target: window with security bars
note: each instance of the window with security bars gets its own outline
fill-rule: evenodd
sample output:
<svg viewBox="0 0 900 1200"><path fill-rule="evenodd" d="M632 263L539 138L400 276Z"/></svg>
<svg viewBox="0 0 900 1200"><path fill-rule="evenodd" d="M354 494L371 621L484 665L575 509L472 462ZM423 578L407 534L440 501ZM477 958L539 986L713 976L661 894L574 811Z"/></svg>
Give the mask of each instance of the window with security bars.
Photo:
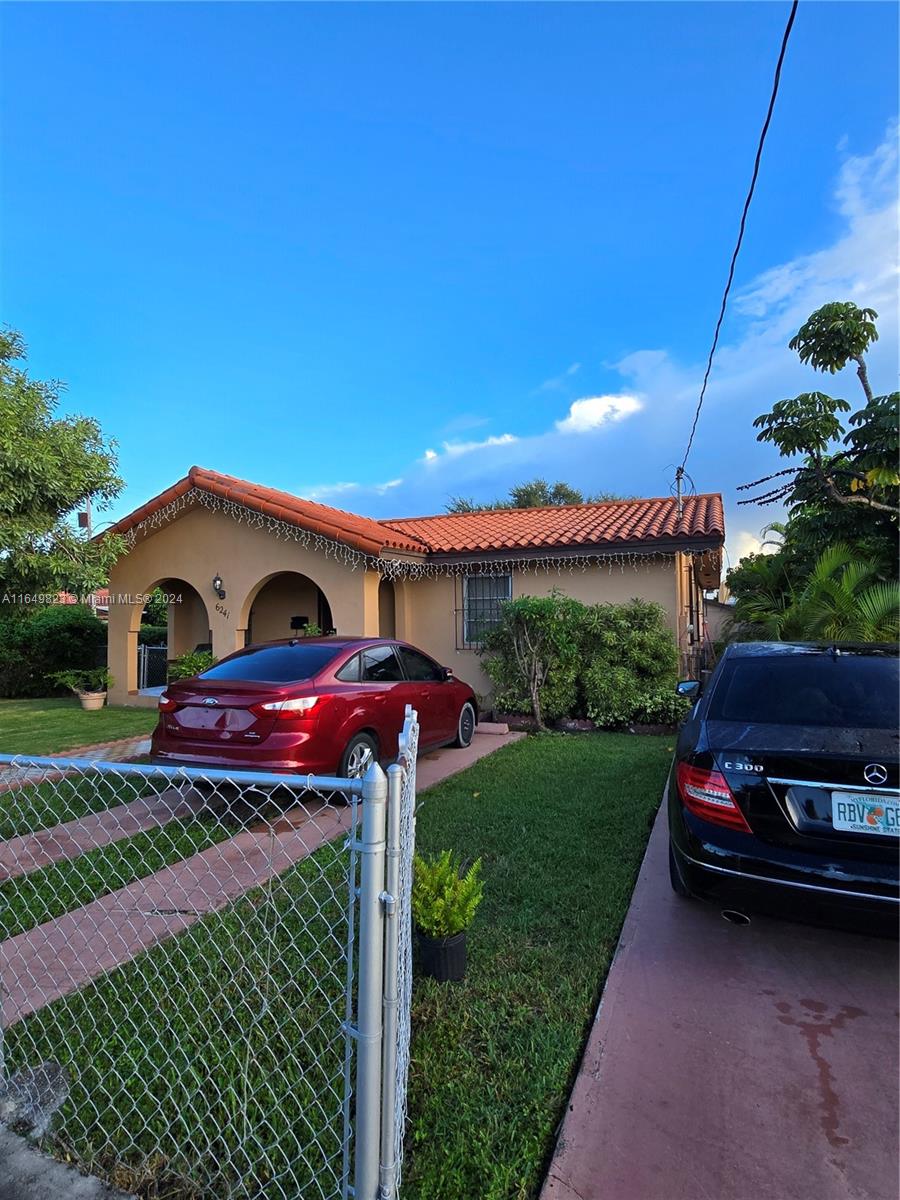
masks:
<svg viewBox="0 0 900 1200"><path fill-rule="evenodd" d="M487 633L499 623L501 614L501 602L511 600L512 588L511 574L466 576L463 580L463 640L466 647L474 647L482 644Z"/></svg>

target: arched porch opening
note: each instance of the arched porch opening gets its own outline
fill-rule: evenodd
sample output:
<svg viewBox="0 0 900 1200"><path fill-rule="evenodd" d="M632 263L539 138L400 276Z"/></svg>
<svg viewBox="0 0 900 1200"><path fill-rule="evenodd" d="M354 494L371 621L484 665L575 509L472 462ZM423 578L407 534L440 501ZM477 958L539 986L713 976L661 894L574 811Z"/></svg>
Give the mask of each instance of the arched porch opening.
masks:
<svg viewBox="0 0 900 1200"><path fill-rule="evenodd" d="M323 590L309 577L298 572L287 571L273 574L257 584L243 605L241 626L245 631L245 645L299 636L306 627L317 626L325 633L333 632L334 626L330 604Z"/></svg>
<svg viewBox="0 0 900 1200"><path fill-rule="evenodd" d="M168 599L165 643L153 638L154 645L143 646L139 631L143 620L144 610L135 605L135 615L138 631L134 651L137 661L137 689L140 694L152 694L161 690L167 681L168 664L183 654L199 650L212 650L212 637L209 614L202 596L194 586L180 578L167 577L156 581L144 590L144 596L157 587Z"/></svg>
<svg viewBox="0 0 900 1200"><path fill-rule="evenodd" d="M390 579L382 578L379 583L378 599L379 636L383 638L396 638L396 601L394 585Z"/></svg>

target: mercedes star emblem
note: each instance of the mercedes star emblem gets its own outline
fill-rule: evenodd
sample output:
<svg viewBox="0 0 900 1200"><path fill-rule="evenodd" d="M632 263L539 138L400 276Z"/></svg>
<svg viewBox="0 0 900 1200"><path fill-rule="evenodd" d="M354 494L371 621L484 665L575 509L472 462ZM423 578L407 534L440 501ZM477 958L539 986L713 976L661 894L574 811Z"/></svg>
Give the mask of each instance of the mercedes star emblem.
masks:
<svg viewBox="0 0 900 1200"><path fill-rule="evenodd" d="M887 770L881 763L870 763L864 769L864 776L867 782L873 785L881 785L885 783L887 779Z"/></svg>

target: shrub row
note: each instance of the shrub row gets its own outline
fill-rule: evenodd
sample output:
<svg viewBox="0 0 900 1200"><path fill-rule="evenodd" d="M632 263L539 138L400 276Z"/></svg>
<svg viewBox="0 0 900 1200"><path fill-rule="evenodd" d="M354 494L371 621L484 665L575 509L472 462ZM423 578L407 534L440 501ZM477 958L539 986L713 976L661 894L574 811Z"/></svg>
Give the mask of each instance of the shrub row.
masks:
<svg viewBox="0 0 900 1200"><path fill-rule="evenodd" d="M636 599L622 605L606 604L587 605L555 591L549 597L524 597L503 604L501 622L487 635L483 651L485 669L495 686L495 706L504 712L532 714L541 724L566 717L586 717L601 726L615 728L632 722L673 724L682 718L689 705L674 694L678 661L677 648L661 605Z"/></svg>
<svg viewBox="0 0 900 1200"><path fill-rule="evenodd" d="M24 698L44 696L63 689L48 681L47 676L53 672L93 670L106 664L106 628L89 607L82 605L54 605L30 609L13 609L0 613L0 698Z"/></svg>

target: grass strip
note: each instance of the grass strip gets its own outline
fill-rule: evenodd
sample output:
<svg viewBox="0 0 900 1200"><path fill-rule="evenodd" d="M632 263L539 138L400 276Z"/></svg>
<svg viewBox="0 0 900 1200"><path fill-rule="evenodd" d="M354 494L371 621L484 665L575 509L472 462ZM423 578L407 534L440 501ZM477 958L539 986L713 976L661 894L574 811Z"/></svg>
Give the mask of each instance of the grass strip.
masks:
<svg viewBox="0 0 900 1200"><path fill-rule="evenodd" d="M469 969L462 985L442 985L418 978L414 992L410 1111L403 1200L525 1200L537 1194L630 899L671 756L672 739L608 734L580 736L545 734L504 749L426 793L417 828L418 849L428 852L450 847L469 859L484 858L485 899L469 935Z"/></svg>
<svg viewBox="0 0 900 1200"><path fill-rule="evenodd" d="M179 819L67 860L56 863L0 885L0 940L28 930L127 885L220 842L236 832L215 819L194 817L189 819Z"/></svg>
<svg viewBox="0 0 900 1200"><path fill-rule="evenodd" d="M61 752L67 749L137 736L149 736L159 718L155 708L121 707L108 707L92 712L83 710L75 697L0 701L0 753L41 756Z"/></svg>

